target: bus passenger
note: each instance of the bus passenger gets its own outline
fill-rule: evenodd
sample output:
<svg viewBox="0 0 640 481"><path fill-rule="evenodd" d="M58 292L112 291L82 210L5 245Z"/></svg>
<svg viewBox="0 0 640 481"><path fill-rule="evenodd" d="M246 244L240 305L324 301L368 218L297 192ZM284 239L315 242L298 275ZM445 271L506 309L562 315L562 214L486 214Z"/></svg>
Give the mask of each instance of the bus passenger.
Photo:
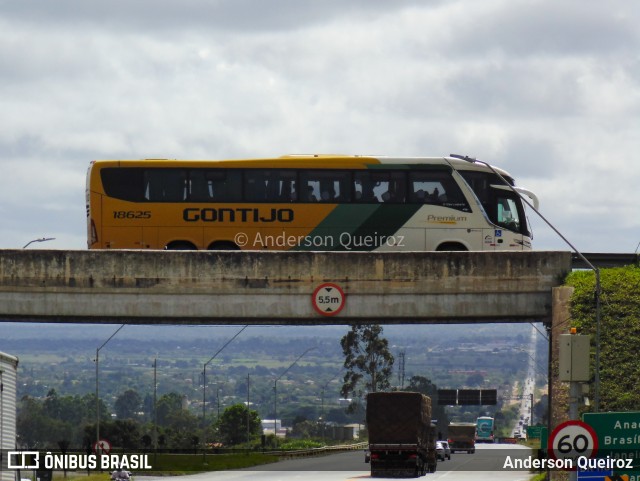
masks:
<svg viewBox="0 0 640 481"><path fill-rule="evenodd" d="M321 193L321 198L323 202L328 202L332 201L336 198L335 191L333 188L328 189L330 190L326 190Z"/></svg>
<svg viewBox="0 0 640 481"><path fill-rule="evenodd" d="M317 202L317 199L315 195L314 194L314 190L312 186L307 186L307 192L304 200L307 202Z"/></svg>

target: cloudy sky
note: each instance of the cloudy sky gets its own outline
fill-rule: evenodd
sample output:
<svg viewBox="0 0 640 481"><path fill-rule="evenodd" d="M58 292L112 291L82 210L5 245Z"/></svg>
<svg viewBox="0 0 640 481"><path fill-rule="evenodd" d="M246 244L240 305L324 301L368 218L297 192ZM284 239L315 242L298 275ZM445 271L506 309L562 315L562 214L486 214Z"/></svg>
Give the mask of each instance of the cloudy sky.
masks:
<svg viewBox="0 0 640 481"><path fill-rule="evenodd" d="M519 184L539 194L541 211L582 252L634 252L640 241L640 3L626 0L274 0L197 0L21 1L0 0L0 184L1 248L20 248L31 239L53 236L56 240L29 248L86 249L85 176L90 160L105 158L232 158L273 156L290 153L376 154L394 156L435 156L458 153L471 155L508 170ZM565 243L533 216L536 249L567 249Z"/></svg>

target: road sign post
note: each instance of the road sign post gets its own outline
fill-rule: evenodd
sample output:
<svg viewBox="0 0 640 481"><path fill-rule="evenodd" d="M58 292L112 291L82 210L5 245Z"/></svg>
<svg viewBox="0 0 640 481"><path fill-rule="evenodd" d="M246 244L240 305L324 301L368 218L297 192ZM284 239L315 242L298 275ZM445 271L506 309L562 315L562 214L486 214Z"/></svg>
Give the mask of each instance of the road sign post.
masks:
<svg viewBox="0 0 640 481"><path fill-rule="evenodd" d="M111 444L108 440L104 439L101 439L93 443L93 449L94 453L98 455L105 454L109 454L111 451Z"/></svg>

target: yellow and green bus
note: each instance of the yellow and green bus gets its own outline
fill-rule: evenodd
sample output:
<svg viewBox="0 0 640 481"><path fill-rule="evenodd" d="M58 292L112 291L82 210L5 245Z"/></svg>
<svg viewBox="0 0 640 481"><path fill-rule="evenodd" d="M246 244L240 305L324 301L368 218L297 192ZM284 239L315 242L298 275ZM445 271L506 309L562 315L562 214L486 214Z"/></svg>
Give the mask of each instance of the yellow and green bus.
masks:
<svg viewBox="0 0 640 481"><path fill-rule="evenodd" d="M87 176L86 198L87 204L88 248L95 249L247 250L382 251L438 251L531 250L531 237L520 192L528 195L537 204L537 200L531 192L516 187L512 177L506 171L452 157L409 158L333 155L289 155L276 158L232 160L179 160L157 159L129 160L97 160L91 163Z"/></svg>

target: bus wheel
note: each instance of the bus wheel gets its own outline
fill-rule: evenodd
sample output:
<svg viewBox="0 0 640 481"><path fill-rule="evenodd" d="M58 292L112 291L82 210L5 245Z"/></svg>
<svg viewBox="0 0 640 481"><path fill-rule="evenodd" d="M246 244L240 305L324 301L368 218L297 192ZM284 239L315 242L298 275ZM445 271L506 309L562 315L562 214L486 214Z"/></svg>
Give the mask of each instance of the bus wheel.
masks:
<svg viewBox="0 0 640 481"><path fill-rule="evenodd" d="M208 250L240 250L238 246L234 243L229 241L216 241L218 242L213 242L208 248Z"/></svg>
<svg viewBox="0 0 640 481"><path fill-rule="evenodd" d="M166 250L197 250L197 249L192 243L185 241L175 241L170 243L166 246Z"/></svg>
<svg viewBox="0 0 640 481"><path fill-rule="evenodd" d="M467 251L467 248L462 244L455 242L446 242L442 244L441 244L437 247L436 251Z"/></svg>

